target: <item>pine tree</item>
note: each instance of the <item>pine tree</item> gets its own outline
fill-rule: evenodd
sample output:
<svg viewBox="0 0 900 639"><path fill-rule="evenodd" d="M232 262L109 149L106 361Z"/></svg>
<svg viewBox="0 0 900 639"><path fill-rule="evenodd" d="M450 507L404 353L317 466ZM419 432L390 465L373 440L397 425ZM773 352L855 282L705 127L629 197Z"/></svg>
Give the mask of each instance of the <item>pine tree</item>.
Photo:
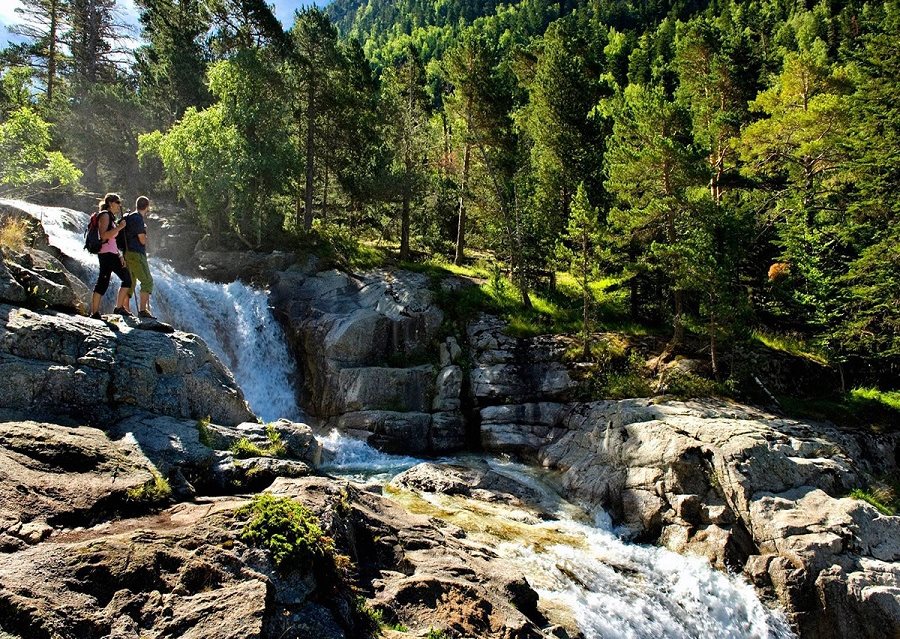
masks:
<svg viewBox="0 0 900 639"><path fill-rule="evenodd" d="M626 88L622 97L609 105L615 114L613 133L606 152L607 188L619 204L610 214L611 225L621 234L636 241L639 252L632 261L663 272L669 280L674 300L673 335L672 346L680 344L684 336L685 292L689 282L685 274L686 259L679 246L693 213L687 190L698 181L698 162L688 134L689 120L683 108L667 98L661 87L631 84Z"/></svg>
<svg viewBox="0 0 900 639"><path fill-rule="evenodd" d="M848 106L842 69L833 71L828 61L824 43L817 39L809 49L785 55L782 71L771 88L761 93L750 106L765 116L744 128L740 141L741 158L746 164L744 171L774 196L770 201L774 204L768 212L777 229L776 243L781 252L779 260L790 265L792 275L790 295L791 305L781 311L805 322L807 327L818 332L834 320L844 292L836 281L845 268L848 246L841 236L846 214L837 200L836 178L847 153L842 140L848 127Z"/></svg>
<svg viewBox="0 0 900 639"><path fill-rule="evenodd" d="M203 108L209 104L210 97L205 84L206 70L211 57L206 35L211 25L210 16L202 0L138 0L143 37L149 43L137 51L137 68L145 98L159 115L165 124L170 125L180 117L189 106Z"/></svg>
<svg viewBox="0 0 900 639"><path fill-rule="evenodd" d="M18 22L10 27L10 31L25 38L27 42L27 52L31 65L38 73L42 73L48 103L52 101L57 83L58 70L62 55L60 45L67 17L67 4L65 0L22 0L22 6L16 8L15 12L18 17Z"/></svg>
<svg viewBox="0 0 900 639"><path fill-rule="evenodd" d="M590 311L593 300L590 285L597 273L599 249L601 242L601 227L598 209L590 205L583 181L577 187L572 204L572 208L564 237L570 246L567 250L571 270L576 274L582 291L583 312L582 317L582 336L583 355L586 360L589 355L589 337L592 331Z"/></svg>
<svg viewBox="0 0 900 639"><path fill-rule="evenodd" d="M531 143L531 162L535 183L535 207L543 211L547 227L545 233L552 244L566 229L573 199L578 185L583 183L588 197L597 202L600 198L603 147L607 133L604 121L592 115L594 108L606 91L599 79L599 43L592 42L588 34L581 31L575 19L556 20L547 31L541 43L533 75L528 83L529 101L519 114L519 119L526 130Z"/></svg>
<svg viewBox="0 0 900 639"><path fill-rule="evenodd" d="M71 60L71 75L76 84L83 86L89 86L101 81L110 81L115 78L120 56L129 53L121 43L126 27L117 21L115 13L115 0L68 0L69 28L64 35L64 41L70 50Z"/></svg>
<svg viewBox="0 0 900 639"><path fill-rule="evenodd" d="M316 9L308 9L297 14L291 33L293 74L296 96L294 109L298 139L298 148L303 148L305 157L304 172L302 229L310 230L315 216L314 203L317 154L321 144L321 123L329 117L330 97L333 93L333 79L335 70L340 63L337 41L337 32L324 13ZM301 202L298 189L296 212L296 225L300 228ZM299 142L301 133L305 134L302 146Z"/></svg>
<svg viewBox="0 0 900 639"><path fill-rule="evenodd" d="M422 194L427 164L428 101L425 89L425 71L417 50L411 46L383 76L385 92L385 105L389 112L388 121L392 123L390 134L394 158L393 172L396 178L397 195L401 204L400 260L408 260L410 253L410 218L412 205Z"/></svg>

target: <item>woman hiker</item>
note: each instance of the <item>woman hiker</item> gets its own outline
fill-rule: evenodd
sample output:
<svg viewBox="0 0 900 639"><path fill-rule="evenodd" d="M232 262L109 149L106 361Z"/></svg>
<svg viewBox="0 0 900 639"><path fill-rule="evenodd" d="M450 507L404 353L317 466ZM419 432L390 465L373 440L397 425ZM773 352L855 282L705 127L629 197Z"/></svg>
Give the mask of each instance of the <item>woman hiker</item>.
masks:
<svg viewBox="0 0 900 639"><path fill-rule="evenodd" d="M124 220L116 224L115 219L116 215L121 214L121 199L116 193L108 193L99 204L99 213L97 223L102 244L98 255L99 263L99 275L93 291L90 317L96 319L102 319L99 311L101 299L108 289L112 273L116 273L120 280L120 288L117 295L116 305L113 312L126 317L133 315L127 308L132 284L130 274L118 249L115 237L127 226Z"/></svg>

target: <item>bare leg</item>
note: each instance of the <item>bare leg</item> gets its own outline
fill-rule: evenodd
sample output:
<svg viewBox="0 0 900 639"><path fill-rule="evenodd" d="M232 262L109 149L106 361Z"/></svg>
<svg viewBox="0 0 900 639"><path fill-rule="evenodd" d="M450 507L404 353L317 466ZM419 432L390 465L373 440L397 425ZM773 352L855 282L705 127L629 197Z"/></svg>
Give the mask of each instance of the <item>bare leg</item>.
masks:
<svg viewBox="0 0 900 639"><path fill-rule="evenodd" d="M130 288L120 287L117 296L117 300L116 307L119 308L119 307L124 308L130 311Z"/></svg>
<svg viewBox="0 0 900 639"><path fill-rule="evenodd" d="M140 311L149 311L149 306L150 294L145 292L141 291L140 296Z"/></svg>
<svg viewBox="0 0 900 639"><path fill-rule="evenodd" d="M102 297L99 293L93 291L91 302L91 309L90 314L92 315L95 313L99 312L100 304Z"/></svg>

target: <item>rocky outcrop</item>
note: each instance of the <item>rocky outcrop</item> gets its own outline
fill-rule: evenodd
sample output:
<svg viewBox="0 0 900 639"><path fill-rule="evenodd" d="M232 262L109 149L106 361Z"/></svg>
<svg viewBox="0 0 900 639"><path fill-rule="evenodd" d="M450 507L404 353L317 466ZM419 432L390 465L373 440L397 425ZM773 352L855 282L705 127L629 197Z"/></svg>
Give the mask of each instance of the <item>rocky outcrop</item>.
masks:
<svg viewBox="0 0 900 639"><path fill-rule="evenodd" d="M195 419L210 417L214 422L231 425L255 419L230 373L197 336L178 332L171 335L137 329L140 323L111 323L52 312L37 312L0 304L0 408L30 411L37 415L70 415L105 423L111 421L119 408L136 408L166 416Z"/></svg>
<svg viewBox="0 0 900 639"><path fill-rule="evenodd" d="M355 562L362 581L372 583L369 605L381 611L386 623L404 625L413 636L424 636L432 629L442 629L454 636L475 636L485 638L538 638L546 636L540 629L549 625L536 610L537 595L517 568L502 560L490 549L468 539L462 530L441 520L409 513L395 503L347 484L340 487L322 480L279 480L271 488L272 493L298 498L323 515L323 522Z"/></svg>
<svg viewBox="0 0 900 639"><path fill-rule="evenodd" d="M80 313L84 312L84 300L89 299L89 291L82 282L68 271L59 259L47 252L35 249L28 249L19 253L0 249L0 302L26 305L33 308L43 308L48 307Z"/></svg>
<svg viewBox="0 0 900 639"><path fill-rule="evenodd" d="M461 448L465 442L465 426L461 410L462 370L457 366L463 353L454 339L438 342L443 313L434 303L426 275L401 271L376 271L354 276L334 270L312 274L308 269L296 267L277 274L270 297L286 328L286 332L303 370L306 409L327 425L354 431L384 450L400 452L442 452Z"/></svg>
<svg viewBox="0 0 900 639"><path fill-rule="evenodd" d="M841 497L866 484L865 476L896 472L897 436L851 435L823 425L812 426L733 404L715 401L685 403L648 400L625 400L569 406L566 411L552 405L527 405L503 408L504 417L483 422L484 440L500 449L530 452L545 466L559 471L563 492L584 504L606 509L637 538L661 543L674 550L705 555L717 566L745 571L758 586L776 595L805 637L875 637L900 630L900 517L885 517L865 502ZM869 619L848 631L847 619Z"/></svg>
<svg viewBox="0 0 900 639"><path fill-rule="evenodd" d="M422 516L408 514L387 500L339 481L322 478L278 480L271 491L298 500L317 514L325 533L336 542L336 551L353 564L353 572L325 572L300 565L276 567L267 550L248 545L241 537L248 516L239 510L247 502L228 498L178 505L155 515L55 534L35 547L0 557L0 634L17 637L111 637L117 639L148 637L238 638L357 639L374 635L377 630L354 601L348 579L357 574L362 585L373 583L367 606L381 611L384 620L407 627L406 636L424 636L432 629L488 639L543 637L534 607L538 598L519 571L500 560L489 550L465 541L459 529Z"/></svg>
<svg viewBox="0 0 900 639"><path fill-rule="evenodd" d="M281 420L265 426L256 422L247 422L230 427L204 421L191 421L140 411L134 411L106 428L110 436L147 457L163 476L167 477L177 497L188 498L200 494L229 494L239 488L265 488L278 476L294 477L307 475L321 463L322 449L308 425ZM269 456L253 455L250 445L242 453L238 444L243 440Z"/></svg>

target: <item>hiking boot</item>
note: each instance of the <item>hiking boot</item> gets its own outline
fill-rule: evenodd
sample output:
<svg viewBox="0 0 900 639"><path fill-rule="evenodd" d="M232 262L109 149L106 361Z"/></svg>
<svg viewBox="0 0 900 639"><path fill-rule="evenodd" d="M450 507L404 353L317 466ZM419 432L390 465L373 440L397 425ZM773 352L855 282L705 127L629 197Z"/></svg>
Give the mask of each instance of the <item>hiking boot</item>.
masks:
<svg viewBox="0 0 900 639"><path fill-rule="evenodd" d="M102 320L102 317L100 313L99 312L95 312L89 316L91 319Z"/></svg>
<svg viewBox="0 0 900 639"><path fill-rule="evenodd" d="M157 317L151 314L149 310L142 310L138 313L140 318L155 320L157 319Z"/></svg>
<svg viewBox="0 0 900 639"><path fill-rule="evenodd" d="M113 309L113 313L120 315L124 317L133 317L133 314L129 310L124 307L117 307Z"/></svg>

